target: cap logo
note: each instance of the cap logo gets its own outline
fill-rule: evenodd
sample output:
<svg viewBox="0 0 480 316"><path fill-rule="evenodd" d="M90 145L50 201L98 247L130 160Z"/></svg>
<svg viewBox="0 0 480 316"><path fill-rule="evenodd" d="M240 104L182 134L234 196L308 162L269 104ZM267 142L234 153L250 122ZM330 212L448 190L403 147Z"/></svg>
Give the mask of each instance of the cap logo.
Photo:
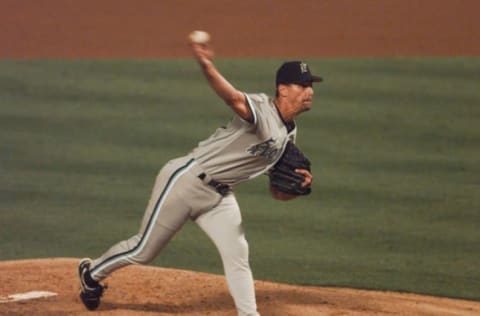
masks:
<svg viewBox="0 0 480 316"><path fill-rule="evenodd" d="M302 62L301 64L300 62L300 67L301 73L305 73L308 72L308 68L307 64Z"/></svg>

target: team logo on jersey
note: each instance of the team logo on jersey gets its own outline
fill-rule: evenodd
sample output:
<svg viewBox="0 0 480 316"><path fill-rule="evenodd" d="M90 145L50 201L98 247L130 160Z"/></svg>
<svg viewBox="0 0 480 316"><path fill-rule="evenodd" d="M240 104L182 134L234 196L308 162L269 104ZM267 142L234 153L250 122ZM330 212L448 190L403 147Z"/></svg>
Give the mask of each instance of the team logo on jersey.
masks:
<svg viewBox="0 0 480 316"><path fill-rule="evenodd" d="M270 161L273 161L275 157L276 157L280 150L281 149L276 146L276 140L272 138L271 138L261 143L250 146L246 151L255 156L260 156L265 158Z"/></svg>

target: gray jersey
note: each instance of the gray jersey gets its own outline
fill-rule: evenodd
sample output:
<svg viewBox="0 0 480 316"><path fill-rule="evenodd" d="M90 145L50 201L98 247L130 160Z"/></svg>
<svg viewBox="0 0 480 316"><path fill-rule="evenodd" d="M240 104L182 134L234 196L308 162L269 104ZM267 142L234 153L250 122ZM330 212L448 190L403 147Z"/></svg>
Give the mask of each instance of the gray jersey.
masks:
<svg viewBox="0 0 480 316"><path fill-rule="evenodd" d="M272 99L265 94L245 94L249 106L253 115L253 123L248 122L236 115L227 126L217 129L215 133L204 141L200 142L191 153L196 160L212 178L223 183L231 185L247 180L263 173L276 163L281 156L288 141L295 141L296 129L294 123L289 129L282 119Z"/></svg>

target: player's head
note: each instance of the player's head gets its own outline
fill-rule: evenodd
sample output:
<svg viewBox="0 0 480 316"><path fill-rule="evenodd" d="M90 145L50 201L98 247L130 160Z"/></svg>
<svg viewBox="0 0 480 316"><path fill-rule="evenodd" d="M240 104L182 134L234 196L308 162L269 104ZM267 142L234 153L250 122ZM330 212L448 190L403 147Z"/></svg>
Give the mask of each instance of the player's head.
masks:
<svg viewBox="0 0 480 316"><path fill-rule="evenodd" d="M276 99L282 100L286 103L293 107L295 112L301 112L309 110L312 106L313 92L313 83L324 81L321 77L312 75L308 66L305 62L299 61L290 61L283 63L277 71L276 76Z"/></svg>
<svg viewBox="0 0 480 316"><path fill-rule="evenodd" d="M308 66L305 62L299 61L289 61L283 63L277 71L276 76L276 86L278 87L279 84L295 84L304 85L308 84L310 85L314 82L320 82L324 80L321 77L312 75Z"/></svg>

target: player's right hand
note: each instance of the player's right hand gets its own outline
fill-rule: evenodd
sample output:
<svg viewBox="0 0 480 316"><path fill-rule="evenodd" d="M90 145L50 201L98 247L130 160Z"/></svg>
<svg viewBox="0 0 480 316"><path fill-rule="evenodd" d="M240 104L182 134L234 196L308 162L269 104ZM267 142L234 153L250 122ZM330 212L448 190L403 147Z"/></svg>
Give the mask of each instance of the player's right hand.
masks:
<svg viewBox="0 0 480 316"><path fill-rule="evenodd" d="M214 52L210 45L206 44L201 44L190 42L190 46L192 50L194 56L201 65L206 65L213 62L212 61L214 56Z"/></svg>

